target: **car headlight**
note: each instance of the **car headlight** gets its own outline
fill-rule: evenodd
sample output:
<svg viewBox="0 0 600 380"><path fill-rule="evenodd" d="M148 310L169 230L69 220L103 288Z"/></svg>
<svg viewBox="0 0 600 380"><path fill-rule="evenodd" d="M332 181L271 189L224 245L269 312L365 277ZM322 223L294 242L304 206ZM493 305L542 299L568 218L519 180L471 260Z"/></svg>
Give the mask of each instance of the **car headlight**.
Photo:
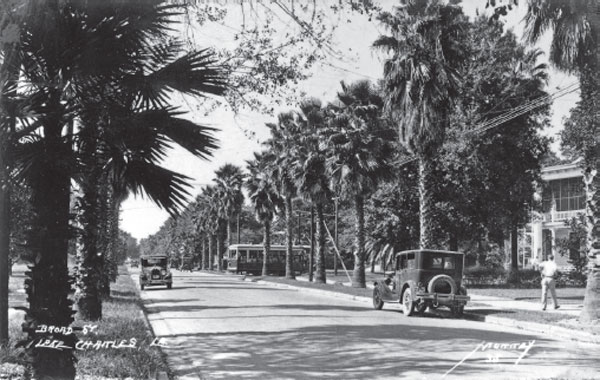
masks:
<svg viewBox="0 0 600 380"><path fill-rule="evenodd" d="M164 276L167 274L166 270L164 269L161 270L161 275Z"/></svg>

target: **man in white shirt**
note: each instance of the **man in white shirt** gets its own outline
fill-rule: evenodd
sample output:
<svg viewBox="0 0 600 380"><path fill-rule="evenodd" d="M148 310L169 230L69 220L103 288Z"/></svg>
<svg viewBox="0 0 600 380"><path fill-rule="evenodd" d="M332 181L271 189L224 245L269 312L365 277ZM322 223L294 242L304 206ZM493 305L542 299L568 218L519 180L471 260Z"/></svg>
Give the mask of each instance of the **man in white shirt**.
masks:
<svg viewBox="0 0 600 380"><path fill-rule="evenodd" d="M541 282L542 288L542 295L541 299L543 307L543 310L546 310L547 304L547 292L549 288L553 299L554 309L558 309L559 307L557 300L555 286L555 278L558 269L556 263L554 262L554 258L551 254L546 261L542 262L539 266L541 272L542 278Z"/></svg>

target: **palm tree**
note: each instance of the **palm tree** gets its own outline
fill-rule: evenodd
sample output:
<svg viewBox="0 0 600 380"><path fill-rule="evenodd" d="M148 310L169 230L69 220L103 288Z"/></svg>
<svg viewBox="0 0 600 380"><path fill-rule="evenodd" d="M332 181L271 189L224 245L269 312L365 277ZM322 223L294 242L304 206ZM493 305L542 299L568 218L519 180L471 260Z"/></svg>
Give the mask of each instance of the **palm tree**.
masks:
<svg viewBox="0 0 600 380"><path fill-rule="evenodd" d="M195 206L193 218L193 222L195 229L195 233L201 241L201 255L200 266L202 270L208 270L209 266L209 260L210 260L208 252L207 240L209 239L208 226L207 220L209 216L209 206L208 208L209 201L203 192L196 197L194 206Z"/></svg>
<svg viewBox="0 0 600 380"><path fill-rule="evenodd" d="M242 191L245 176L241 168L232 164L225 164L215 171L216 176L214 180L219 194L219 198L221 202L221 216L224 220L226 224L226 238L225 247L221 247L218 252L219 258L219 270L221 270L222 250L227 248L232 242L232 234L231 223L233 223L234 217L239 214L244 198Z"/></svg>
<svg viewBox="0 0 600 380"><path fill-rule="evenodd" d="M326 283L325 260L325 241L324 206L331 198L331 193L326 165L326 153L324 148L319 142L319 135L325 127L326 119L326 112L318 99L313 98L300 102L300 110L295 118L300 134L298 135L297 160L293 169L298 194L305 199L310 201L312 206L316 208L316 239L317 245L315 282Z"/></svg>
<svg viewBox="0 0 600 380"><path fill-rule="evenodd" d="M220 201L218 198L218 192L215 186L206 186L203 191L202 194L206 202L206 207L204 224L208 235L208 270L214 270L215 254L218 258L218 237L220 226ZM214 250L217 246L217 251Z"/></svg>
<svg viewBox="0 0 600 380"><path fill-rule="evenodd" d="M600 97L598 91L600 87L600 19L600 5L597 1L589 0L572 1L548 0L530 0L525 20L526 24L526 37L532 43L538 41L547 30L553 30L550 55L550 61L561 70L578 74L580 81L581 99L573 115L577 122L567 122L562 134L563 146L576 152L584 157L584 178L586 193L586 216L588 233L586 249L590 262L583 309L579 320L587 322L600 319L600 232L600 207L600 179L598 175L598 168L600 164L597 135L597 119L600 112ZM579 115L594 115L591 117L579 117Z"/></svg>
<svg viewBox="0 0 600 380"><path fill-rule="evenodd" d="M274 158L268 169L275 181L276 186L281 196L284 200L285 235L286 247L286 278L291 279L295 279L292 260L293 256L292 254L293 238L292 234L293 224L293 214L292 203L297 191L293 175L293 168L296 163L297 159L295 155L299 134L298 125L294 119L294 114L290 112L278 114L278 123L268 123L267 126L270 130L272 136L266 143L270 151Z"/></svg>
<svg viewBox="0 0 600 380"><path fill-rule="evenodd" d="M394 9L394 13L383 12L378 18L390 34L381 36L374 42L373 47L390 54L384 64L383 92L385 99L385 107L398 124L400 142L411 152L417 156L419 167L420 224L420 248L430 248L435 246L433 230L433 179L434 158L442 146L452 107L452 100L456 96L459 85L457 71L463 60L463 53L459 42L464 31L463 24L467 22L459 5L445 5L439 0L414 0Z"/></svg>
<svg viewBox="0 0 600 380"><path fill-rule="evenodd" d="M268 167L273 163L273 158L264 153L254 153L255 159L247 162L247 167L250 175L246 178L245 185L249 193L249 198L254 208L256 220L262 223L264 227L263 254L263 259L262 276L268 275L267 266L270 248L271 224L276 212L280 211L282 200L277 190L274 178L269 175Z"/></svg>
<svg viewBox="0 0 600 380"><path fill-rule="evenodd" d="M168 106L168 100L163 97L167 89L175 89L182 93L197 94L201 91L219 94L224 90L218 86L219 79L211 69L211 57L204 53L193 53L174 59L180 46L169 41L169 44L140 45L134 56L120 70L123 74L109 86L95 83L89 88L82 86L83 93L81 117L82 126L78 136L80 143L79 153L85 168L82 176L84 223L82 267L78 305L83 318L87 320L95 320L101 318L101 305L97 287L100 282L100 257L97 253L98 224L97 219L98 198L96 192L103 171L107 174L105 178L113 187L122 191L143 191L173 214L183 205L185 192L182 186L186 178L158 167L158 161L165 156L169 141L175 142L197 156L206 158L216 146L210 129L176 117L180 113ZM145 65L152 65L152 69L143 70ZM153 182L146 180L154 175Z"/></svg>
<svg viewBox="0 0 600 380"><path fill-rule="evenodd" d="M353 287L365 288L365 230L364 207L365 197L376 190L377 182L391 172L390 158L394 152L391 143L394 137L387 125L381 121L381 113L384 103L369 81L364 80L347 85L342 82L342 91L338 94L339 104L331 104L332 112L328 128L325 132L328 154L327 162L333 188L338 188L341 194L353 198L356 213L355 242L355 263L353 277Z"/></svg>
<svg viewBox="0 0 600 380"><path fill-rule="evenodd" d="M70 235L69 230L70 180L78 174L79 158L72 149L77 133L92 135L89 141L119 142L107 147L120 147L115 151L105 151L116 179L122 179L128 189L144 192L163 207L172 211L181 206L185 197L185 177L162 168L156 164L171 140L196 153L202 150L197 138L190 140L189 135L205 134L206 130L192 132L193 123L180 120L188 132L182 136L180 127L171 128L170 122L177 120L175 111L164 106L172 89L196 95L222 91L221 81L210 66L211 59L204 54L190 53L176 60L177 48L164 44L156 44L154 38L165 40L174 6L158 6L149 1L105 2L99 7L87 2L59 3L55 1L36 3L45 16L42 21L27 22L21 34L21 52L23 87L35 120L31 127L22 127L30 133L16 152L20 162L15 171L30 184L37 219L29 241L37 261L30 273L28 292L29 307L26 327L32 339L55 339L52 335L39 337L35 332L37 324L70 326L73 312L68 296L71 290L67 265L67 248ZM40 374L62 378L74 377L73 354L67 351L31 349L36 377ZM103 134L88 132L93 123L85 123L87 104L99 104L97 97L103 102L113 102L108 113L113 119L96 124L95 128ZM139 95L127 101L115 94L133 94ZM78 131L73 127L73 120L81 118L82 123ZM67 335L65 343L72 346L74 337ZM121 114L112 112L117 109L124 110ZM111 99L100 97L107 93Z"/></svg>

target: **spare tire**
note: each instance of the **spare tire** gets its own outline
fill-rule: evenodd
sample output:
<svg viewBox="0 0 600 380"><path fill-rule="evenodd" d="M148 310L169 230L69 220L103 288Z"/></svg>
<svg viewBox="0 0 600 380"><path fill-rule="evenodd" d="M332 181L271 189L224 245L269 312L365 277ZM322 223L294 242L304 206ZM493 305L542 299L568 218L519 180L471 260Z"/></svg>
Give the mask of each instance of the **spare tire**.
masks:
<svg viewBox="0 0 600 380"><path fill-rule="evenodd" d="M449 276L444 274L440 274L433 277L430 281L427 288L428 293L438 293L457 294L457 287L455 281ZM436 287L446 287L446 291L449 287L450 293L437 291L436 292Z"/></svg>

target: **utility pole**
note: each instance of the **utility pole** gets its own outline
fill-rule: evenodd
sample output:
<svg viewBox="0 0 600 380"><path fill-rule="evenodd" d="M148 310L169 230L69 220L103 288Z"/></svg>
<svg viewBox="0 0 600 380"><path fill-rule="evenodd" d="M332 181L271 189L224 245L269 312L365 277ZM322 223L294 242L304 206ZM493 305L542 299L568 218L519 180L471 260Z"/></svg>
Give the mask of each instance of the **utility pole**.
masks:
<svg viewBox="0 0 600 380"><path fill-rule="evenodd" d="M335 213L334 237L336 248L338 248L338 197L334 197ZM338 272L338 268L337 255L334 255L333 260L334 272L334 276L337 276Z"/></svg>
<svg viewBox="0 0 600 380"><path fill-rule="evenodd" d="M237 216L237 244L240 244L241 237L240 222L240 213L238 213Z"/></svg>
<svg viewBox="0 0 600 380"><path fill-rule="evenodd" d="M313 272L314 250L315 243L314 238L314 208L311 204L310 221L310 238L311 236L309 263L309 281L312 282L313 280Z"/></svg>

